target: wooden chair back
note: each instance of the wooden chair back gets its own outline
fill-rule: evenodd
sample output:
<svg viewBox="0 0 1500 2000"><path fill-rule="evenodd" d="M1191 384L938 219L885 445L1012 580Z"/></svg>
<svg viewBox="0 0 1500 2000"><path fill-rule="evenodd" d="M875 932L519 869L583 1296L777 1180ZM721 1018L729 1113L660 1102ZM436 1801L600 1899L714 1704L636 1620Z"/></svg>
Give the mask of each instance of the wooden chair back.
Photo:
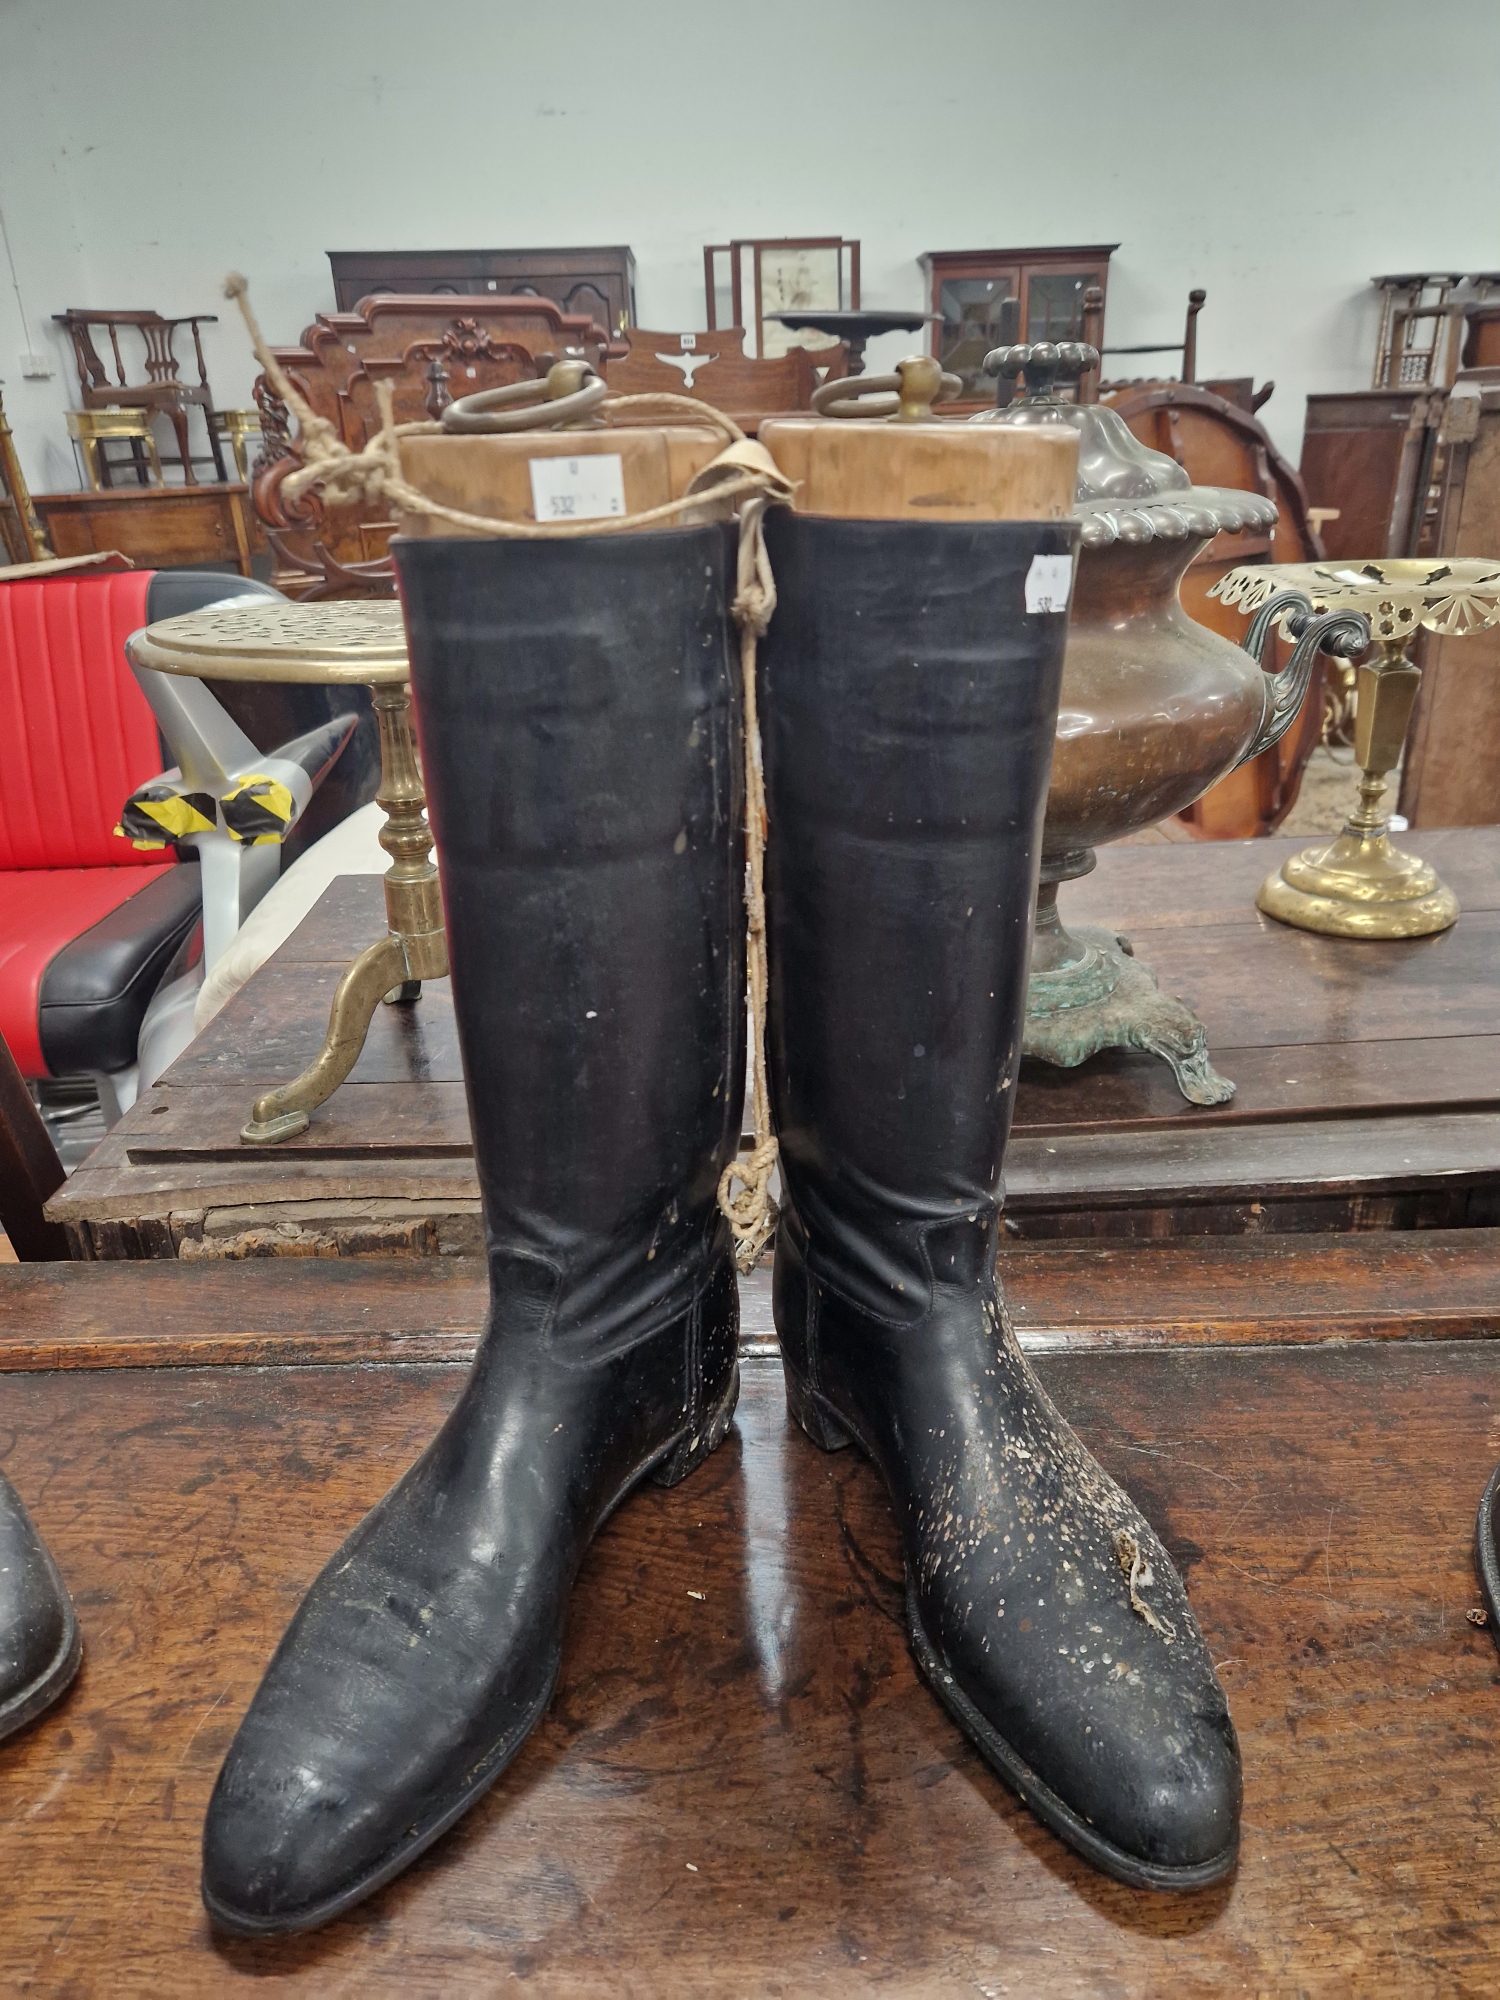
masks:
<svg viewBox="0 0 1500 2000"><path fill-rule="evenodd" d="M352 312L321 315L303 332L301 345L272 350L315 413L330 420L351 450L361 450L378 427L377 382L391 382L399 422L430 420L450 399L544 375L553 361L575 353L597 368L609 346L607 334L586 314L566 314L550 300L528 295L391 294L364 298ZM326 509L314 492L289 509L280 497L283 482L302 465L294 423L264 375L253 386L263 434L263 454L252 479L252 498L277 560L271 582L295 597L393 592L395 582L384 550L396 523L365 506Z"/></svg>
<svg viewBox="0 0 1500 2000"><path fill-rule="evenodd" d="M185 325L192 329L200 388L207 389L206 365L199 329L202 323L216 323L217 315L195 315L169 319L152 310L69 309L52 317L67 329L72 338L85 408L107 401L115 388L143 387L180 382L180 368L175 352L175 329ZM145 348L145 384L130 384L119 342L119 329L130 328L140 336ZM107 331L115 370L113 381L91 338L91 329L100 327Z"/></svg>
<svg viewBox="0 0 1500 2000"><path fill-rule="evenodd" d="M812 392L828 372L842 375L847 369L847 350L843 345L825 350L791 349L783 356L763 360L744 356L742 328L721 329L689 336L634 328L627 330L628 353L605 362L606 379L612 391L623 394L671 393L692 395L727 413L759 415L810 409ZM695 343L690 349L681 345L686 337Z"/></svg>

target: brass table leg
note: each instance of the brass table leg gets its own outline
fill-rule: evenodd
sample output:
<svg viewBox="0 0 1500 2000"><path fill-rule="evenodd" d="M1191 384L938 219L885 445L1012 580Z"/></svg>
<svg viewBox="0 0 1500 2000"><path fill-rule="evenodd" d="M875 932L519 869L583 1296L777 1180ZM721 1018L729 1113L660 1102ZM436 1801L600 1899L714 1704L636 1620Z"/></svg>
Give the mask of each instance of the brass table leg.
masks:
<svg viewBox="0 0 1500 2000"><path fill-rule="evenodd" d="M422 980L446 976L448 963L437 870L431 859L432 838L424 816L425 798L416 758L407 685L380 684L371 688L381 733L382 777L377 799L387 815L379 840L394 862L384 877L389 935L362 952L345 973L334 996L325 1043L313 1063L295 1080L259 1096L240 1137L250 1143L273 1144L307 1130L310 1112L326 1101L347 1077L362 1049L379 1000L416 1000Z"/></svg>
<svg viewBox="0 0 1500 2000"><path fill-rule="evenodd" d="M1287 924L1326 935L1379 939L1428 935L1451 927L1458 915L1458 901L1429 864L1392 846L1382 802L1389 773L1398 765L1422 674L1405 655L1405 638L1381 641L1381 656L1357 669L1355 752L1362 773L1358 806L1335 841L1302 851L1266 879L1256 897L1259 909Z"/></svg>

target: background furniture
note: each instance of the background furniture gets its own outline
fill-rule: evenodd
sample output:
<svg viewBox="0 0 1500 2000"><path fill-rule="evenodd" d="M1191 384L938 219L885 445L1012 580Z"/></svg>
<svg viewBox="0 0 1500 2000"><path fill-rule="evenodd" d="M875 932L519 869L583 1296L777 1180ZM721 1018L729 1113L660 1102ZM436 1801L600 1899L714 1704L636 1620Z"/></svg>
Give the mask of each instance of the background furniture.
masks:
<svg viewBox="0 0 1500 2000"><path fill-rule="evenodd" d="M825 311L807 308L795 309L768 315L792 331L813 331L843 342L847 350L847 375L858 376L864 372L866 344L870 338L894 331L918 332L929 325L937 315L896 309L863 309L843 311ZM818 348L820 353L827 354L832 349Z"/></svg>
<svg viewBox="0 0 1500 2000"><path fill-rule="evenodd" d="M1465 322L1484 317L1488 301L1500 282L1500 272L1488 271L1468 274L1450 272L1395 274L1371 279L1381 293L1382 311L1372 383L1377 390L1409 387L1450 388L1459 364L1459 348ZM1466 350L1462 359L1466 368L1479 364Z"/></svg>
<svg viewBox="0 0 1500 2000"><path fill-rule="evenodd" d="M858 309L860 305L860 244L836 236L774 239L742 239L704 247L706 322L710 332L723 325L754 329L757 355L766 359L782 353L796 343L790 331L777 321L767 327L767 315L789 308ZM814 336L801 344L816 348L831 344L831 337Z"/></svg>
<svg viewBox="0 0 1500 2000"><path fill-rule="evenodd" d="M261 414L257 408L244 409L215 409L210 419L212 426L221 437L227 438L233 453L239 480L244 484L249 478L249 465L246 441L251 434L260 435L262 430Z"/></svg>
<svg viewBox="0 0 1500 2000"><path fill-rule="evenodd" d="M1109 259L1118 245L924 253L919 261L929 285L929 305L942 321L934 331L933 350L945 370L959 375L965 384L963 397L949 408L962 409L993 401L993 391L981 371L984 355L994 346L1016 342L1031 344L1083 339L1083 296L1092 286L1107 292ZM1017 304L1007 314L1004 303L1013 299Z"/></svg>
<svg viewBox="0 0 1500 2000"><path fill-rule="evenodd" d="M822 379L845 374L849 353L842 344L818 351L796 346L775 358L755 359L743 354L743 329L727 328L701 333L658 332L632 328L625 353L610 356L603 368L610 391L621 394L670 393L695 396L728 413L748 435L757 433L762 416L810 409L812 393Z"/></svg>
<svg viewBox="0 0 1500 2000"><path fill-rule="evenodd" d="M328 419L351 450L361 450L379 423L376 382L391 384L397 423L435 418L451 399L544 375L555 360L573 355L600 369L611 346L607 332L586 314L567 314L545 297L474 296L455 313L453 296L393 295L364 298L357 311L316 316L297 346L272 349L316 414ZM317 493L306 493L291 508L282 501L282 482L303 463L286 409L263 375L253 388L264 431L264 454L251 483L255 507L276 558L271 580L286 594L304 598L351 594L393 595L395 583L385 548L395 525L393 517L359 505L327 509Z"/></svg>
<svg viewBox="0 0 1500 2000"><path fill-rule="evenodd" d="M1096 873L1062 889L1065 922L1112 922L1206 1022L1216 1057L1239 1086L1230 1104L1205 1110L1185 1105L1165 1064L1116 1050L1073 1072L1024 1064L1007 1164L1007 1241L1074 1236L1135 1238L1500 1225L1500 833L1482 829L1427 834L1423 850L1460 895L1465 921L1443 938L1381 945L1379 980L1370 979L1361 947L1291 931L1258 917L1252 899L1267 869L1302 842L1127 844L1104 849ZM329 996L346 963L381 924L381 885L371 878L346 878L331 892L51 1201L49 1214L69 1227L76 1254L103 1258L267 1254L475 1254L483 1248L465 1097L446 983L428 985L421 1008L379 1008L358 1064L309 1132L265 1154L238 1144L246 1097L269 1080L294 1076L321 1035Z"/></svg>
<svg viewBox="0 0 1500 2000"><path fill-rule="evenodd" d="M1338 512L1324 539L1328 556L1426 557L1438 551L1438 517L1445 485L1446 409L1460 359L1471 370L1500 360L1500 306L1489 303L1500 272L1396 274L1371 280L1381 292L1382 312L1371 390L1309 395L1301 460L1302 474L1314 506Z"/></svg>
<svg viewBox="0 0 1500 2000"><path fill-rule="evenodd" d="M173 958L199 921L200 894L197 870L177 865L171 852L141 852L115 830L126 797L163 765L156 723L124 660L124 638L144 621L152 579L149 572L65 575L6 582L0 570L0 909L0 1031L25 1078L36 1079L88 1072L121 1108L133 1097L137 1039L148 1004Z"/></svg>
<svg viewBox="0 0 1500 2000"><path fill-rule="evenodd" d="M138 1062L146 1079L191 1037L192 1008L204 964L194 936L204 922L210 954L226 941L286 862L372 796L376 780L368 696L333 690L181 685L193 711L155 714L125 660L124 640L144 623L239 596L270 596L263 586L232 575L186 571L69 574L9 580L0 569L0 972L0 1029L27 1078L37 1082L48 1120L93 1117L96 1092L106 1126L133 1100ZM223 795L214 782L214 749L233 751L241 771L319 747L309 771L315 790L286 839L277 846L241 846L220 827L183 836L197 858L180 860L170 846L139 847L118 830L128 799L176 763L189 793ZM94 1079L80 1104L72 1078ZM187 1030L174 1043L174 1009Z"/></svg>
<svg viewBox="0 0 1500 2000"><path fill-rule="evenodd" d="M1462 310L1450 301L1451 292L1464 281L1461 273L1387 275L1371 279L1381 294L1382 313L1372 384L1377 390L1407 387L1447 387L1457 363L1457 332Z"/></svg>
<svg viewBox="0 0 1500 2000"><path fill-rule="evenodd" d="M0 398L0 552L10 564L30 563L47 559L51 555L22 471L3 405Z"/></svg>
<svg viewBox="0 0 1500 2000"><path fill-rule="evenodd" d="M534 296L553 301L566 314L585 314L611 335L635 323L635 260L629 246L529 250L387 251L328 252L338 311L355 311L362 300L380 294Z"/></svg>
<svg viewBox="0 0 1500 2000"><path fill-rule="evenodd" d="M1471 633L1461 641L1423 632L1416 655L1423 672L1402 769L1399 809L1413 827L1495 824L1500 818L1500 633L1492 628ZM1500 369L1460 373L1444 408L1432 551L1435 558L1493 556L1500 552Z"/></svg>
<svg viewBox="0 0 1500 2000"><path fill-rule="evenodd" d="M908 1993L1411 1991L1485 1992L1500 1948L1500 1896L1492 1871L1494 1634L1473 1628L1472 1526L1500 1400L1495 1231L1401 1237L1048 1247L1007 1256L1006 1293L1045 1386L1087 1447L1143 1504L1181 1566L1228 1691L1245 1758L1247 1839L1233 1884L1186 1899L1145 1896L1100 1878L1033 1824L921 1686L904 1640L899 1545L879 1479L856 1452L822 1457L789 1428L762 1300L746 1287L748 1341L735 1432L686 1488L642 1487L590 1548L574 1596L555 1704L505 1778L410 1881L317 1935L262 1941L214 1938L197 1905L202 1813L240 1710L305 1581L441 1422L461 1388L488 1297L477 1263L301 1260L190 1268L28 1264L0 1270L5 1459L69 1581L85 1627L85 1675L65 1710L11 1742L0 1765L0 1823L26 1827L26 1862L9 1883L0 1980L19 1989L62 1968L79 1991L196 1994L255 1979L382 1996L472 1988L477 1959L549 1992L708 1992L732 1963L740 1990Z"/></svg>
<svg viewBox="0 0 1500 2000"><path fill-rule="evenodd" d="M1469 306L1465 314L1465 340L1462 352L1463 368L1468 371L1500 365L1500 303Z"/></svg>
<svg viewBox="0 0 1500 2000"><path fill-rule="evenodd" d="M0 1034L0 1227L14 1256L24 1262L65 1259L69 1255L66 1235L60 1226L44 1219L44 1203L65 1178L63 1165L4 1038Z"/></svg>
<svg viewBox="0 0 1500 2000"><path fill-rule="evenodd" d="M111 489L114 471L121 469L110 461L105 447L112 442L128 442L132 449L133 468L139 486L165 484L149 412L125 410L69 411L65 413L69 434L82 453L88 486L93 492Z"/></svg>
<svg viewBox="0 0 1500 2000"><path fill-rule="evenodd" d="M243 484L201 485L190 487L123 488L104 492L71 492L33 495L33 505L58 556L71 556L111 550L157 568L206 563L232 563L244 577L252 574L252 556L266 541L251 509L247 489Z"/></svg>
<svg viewBox="0 0 1500 2000"><path fill-rule="evenodd" d="M1439 467L1439 439L1448 397L1443 389L1420 386L1309 394L1300 464L1301 477L1311 502L1320 509L1337 510L1322 535L1329 558L1420 555L1431 552L1436 517L1427 500Z"/></svg>
<svg viewBox="0 0 1500 2000"><path fill-rule="evenodd" d="M150 310L71 309L52 318L68 330L74 345L83 410L104 410L114 406L140 409L166 417L177 434L178 458L186 484L195 484L194 463L212 462L219 482L226 478L224 461L212 422L213 403L202 349L200 326L217 322L217 315L203 314L170 319ZM122 328L135 333L144 344L146 382L130 384L118 337ZM191 327L199 378L196 386L181 381L175 349L176 330L183 326ZM202 410L207 428L210 459L194 458L190 446L188 412L193 406ZM113 381L92 340L92 330L102 327L107 332L115 370Z"/></svg>

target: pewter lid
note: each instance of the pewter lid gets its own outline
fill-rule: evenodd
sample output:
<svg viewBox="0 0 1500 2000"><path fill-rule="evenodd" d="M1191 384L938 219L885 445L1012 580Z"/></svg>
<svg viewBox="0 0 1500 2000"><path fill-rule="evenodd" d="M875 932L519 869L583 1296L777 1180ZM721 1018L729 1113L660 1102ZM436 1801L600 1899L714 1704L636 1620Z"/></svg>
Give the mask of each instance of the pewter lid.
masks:
<svg viewBox="0 0 1500 2000"><path fill-rule="evenodd" d="M1024 380L1024 392L1004 407L980 413L968 421L1022 428L1059 423L1080 432L1079 472L1074 501L1083 524L1082 545L1086 549L1184 539L1272 526L1278 516L1275 503L1263 496L1230 489L1193 486L1185 469L1172 459L1145 446L1131 432L1117 412L1106 406L1063 402L1053 393L1057 381L1074 381L1100 363L1094 347L1072 342L1017 345L995 349L984 358L984 373L1003 379Z"/></svg>

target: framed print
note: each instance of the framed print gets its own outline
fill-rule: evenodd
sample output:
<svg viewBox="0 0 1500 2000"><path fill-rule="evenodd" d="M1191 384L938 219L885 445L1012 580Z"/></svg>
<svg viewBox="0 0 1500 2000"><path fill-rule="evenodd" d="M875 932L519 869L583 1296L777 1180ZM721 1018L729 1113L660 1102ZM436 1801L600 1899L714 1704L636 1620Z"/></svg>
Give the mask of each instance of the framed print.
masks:
<svg viewBox="0 0 1500 2000"><path fill-rule="evenodd" d="M793 331L767 316L791 309L853 310L859 308L859 242L838 238L743 239L704 248L707 321L710 331L727 324L744 327L758 358L782 356L794 346L816 348L838 344L833 336Z"/></svg>

